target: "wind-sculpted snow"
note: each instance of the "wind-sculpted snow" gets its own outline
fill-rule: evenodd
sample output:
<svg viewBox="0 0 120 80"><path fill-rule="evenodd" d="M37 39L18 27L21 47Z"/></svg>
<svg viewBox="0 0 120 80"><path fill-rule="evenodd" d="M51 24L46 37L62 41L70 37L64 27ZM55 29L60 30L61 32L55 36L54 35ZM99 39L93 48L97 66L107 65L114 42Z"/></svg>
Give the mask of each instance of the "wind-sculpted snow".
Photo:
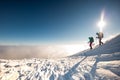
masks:
<svg viewBox="0 0 120 80"><path fill-rule="evenodd" d="M21 60L1 60L1 67L0 65L1 69L0 78L2 80L74 80L78 79L85 80L84 74L90 70L91 69L90 64L92 67L92 64L84 62L84 60L87 58L85 57L80 57L76 58L69 58L55 59L57 60L51 59L37 59ZM93 60L94 62L94 59Z"/></svg>
<svg viewBox="0 0 120 80"><path fill-rule="evenodd" d="M87 57L83 56L81 57L71 57L67 58L53 59L39 59L35 58L33 59L15 60L5 60L1 59L0 62L1 62L0 67L1 72L0 73L0 80L107 80L105 79L114 80L118 80L120 79L119 75L120 71L117 70L118 69L120 70L120 61L103 62L99 62L99 57L101 56L89 56Z"/></svg>

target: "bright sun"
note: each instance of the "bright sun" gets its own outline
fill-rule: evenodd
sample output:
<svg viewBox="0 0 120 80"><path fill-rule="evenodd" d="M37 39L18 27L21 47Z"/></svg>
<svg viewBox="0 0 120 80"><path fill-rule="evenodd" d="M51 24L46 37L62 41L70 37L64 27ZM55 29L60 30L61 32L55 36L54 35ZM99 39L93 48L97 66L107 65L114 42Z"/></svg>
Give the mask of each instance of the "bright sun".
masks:
<svg viewBox="0 0 120 80"><path fill-rule="evenodd" d="M105 21L101 20L98 24L98 26L100 30L100 32L102 32L104 27L105 27L106 24Z"/></svg>
<svg viewBox="0 0 120 80"><path fill-rule="evenodd" d="M100 30L100 32L102 32L104 27L105 27L106 23L104 20L104 11L102 11L101 16L101 18L99 22L98 21L98 26Z"/></svg>

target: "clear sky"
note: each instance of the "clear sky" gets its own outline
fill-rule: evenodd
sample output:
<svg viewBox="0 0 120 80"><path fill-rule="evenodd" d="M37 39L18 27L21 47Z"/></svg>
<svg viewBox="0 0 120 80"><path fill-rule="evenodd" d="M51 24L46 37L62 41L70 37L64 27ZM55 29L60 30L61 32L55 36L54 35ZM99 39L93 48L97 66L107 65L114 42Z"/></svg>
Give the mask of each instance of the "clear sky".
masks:
<svg viewBox="0 0 120 80"><path fill-rule="evenodd" d="M120 31L120 0L47 0L42 0L44 1L38 0L27 0L11 1L7 0L9 1L0 1L0 44L41 44L70 43L74 43L78 42L87 41L89 36L94 36L95 38L95 33L99 31L98 26L97 28L97 23L100 19L100 16L103 9L105 10L105 20L107 24L103 31L106 37L114 33L119 33Z"/></svg>

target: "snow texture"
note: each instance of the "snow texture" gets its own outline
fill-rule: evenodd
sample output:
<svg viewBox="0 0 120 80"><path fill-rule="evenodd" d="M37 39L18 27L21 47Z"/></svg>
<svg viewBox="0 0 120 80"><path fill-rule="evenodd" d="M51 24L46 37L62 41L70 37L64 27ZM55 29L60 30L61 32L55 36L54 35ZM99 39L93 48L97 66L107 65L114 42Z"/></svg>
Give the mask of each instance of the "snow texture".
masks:
<svg viewBox="0 0 120 80"><path fill-rule="evenodd" d="M96 46L95 49L91 50L86 50L71 56L63 58L53 59L44 59L34 58L30 59L14 60L10 60L0 59L0 80L120 80L120 35L119 35L107 42L101 46Z"/></svg>

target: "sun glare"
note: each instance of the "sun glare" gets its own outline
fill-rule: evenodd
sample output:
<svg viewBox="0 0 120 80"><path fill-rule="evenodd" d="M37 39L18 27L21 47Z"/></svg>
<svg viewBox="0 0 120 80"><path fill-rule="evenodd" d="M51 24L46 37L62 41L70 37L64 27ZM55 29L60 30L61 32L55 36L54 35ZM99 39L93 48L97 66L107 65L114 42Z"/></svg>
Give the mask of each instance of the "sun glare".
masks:
<svg viewBox="0 0 120 80"><path fill-rule="evenodd" d="M104 27L105 27L106 23L104 21L100 21L98 24L98 26L100 30L100 32L102 32Z"/></svg>
<svg viewBox="0 0 120 80"><path fill-rule="evenodd" d="M100 30L100 32L103 32L103 28L105 27L106 23L104 20L104 11L102 11L101 16L101 18L99 22L98 21L98 26Z"/></svg>
<svg viewBox="0 0 120 80"><path fill-rule="evenodd" d="M70 55L74 54L86 49L87 48L83 45L65 45L64 48L66 52Z"/></svg>

